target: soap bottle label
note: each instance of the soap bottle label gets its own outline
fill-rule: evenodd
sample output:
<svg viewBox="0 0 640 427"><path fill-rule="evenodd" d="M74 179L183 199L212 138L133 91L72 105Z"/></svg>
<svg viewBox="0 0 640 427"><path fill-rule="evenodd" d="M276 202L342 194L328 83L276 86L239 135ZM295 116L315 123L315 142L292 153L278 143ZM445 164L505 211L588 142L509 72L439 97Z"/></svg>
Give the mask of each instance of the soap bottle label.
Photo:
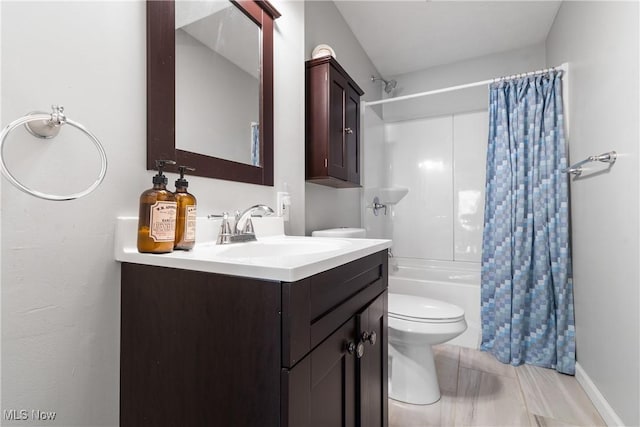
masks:
<svg viewBox="0 0 640 427"><path fill-rule="evenodd" d="M175 228L177 204L176 202L158 201L151 206L150 227L150 237L156 242L173 242L175 238Z"/></svg>
<svg viewBox="0 0 640 427"><path fill-rule="evenodd" d="M195 241L196 219L196 205L189 205L191 206L186 206L185 215L184 241L191 242Z"/></svg>

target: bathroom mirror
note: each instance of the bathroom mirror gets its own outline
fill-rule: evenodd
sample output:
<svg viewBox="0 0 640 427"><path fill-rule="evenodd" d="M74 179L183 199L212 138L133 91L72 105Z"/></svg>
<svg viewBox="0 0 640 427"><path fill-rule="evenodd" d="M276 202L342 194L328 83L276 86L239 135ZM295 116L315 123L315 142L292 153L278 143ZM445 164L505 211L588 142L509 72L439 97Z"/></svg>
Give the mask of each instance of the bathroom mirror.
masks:
<svg viewBox="0 0 640 427"><path fill-rule="evenodd" d="M196 167L195 175L265 185L273 185L273 20L280 15L268 2L248 0L230 2L225 0L189 1L151 1L147 2L147 169L154 169L156 159L173 159L179 164Z"/></svg>

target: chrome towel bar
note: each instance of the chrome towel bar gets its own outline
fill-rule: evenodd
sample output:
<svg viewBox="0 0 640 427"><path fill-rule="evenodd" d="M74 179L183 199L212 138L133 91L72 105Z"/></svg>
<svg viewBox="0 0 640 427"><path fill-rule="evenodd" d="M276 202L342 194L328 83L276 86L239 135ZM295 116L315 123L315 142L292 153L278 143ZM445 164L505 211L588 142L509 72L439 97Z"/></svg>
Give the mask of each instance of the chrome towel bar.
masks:
<svg viewBox="0 0 640 427"><path fill-rule="evenodd" d="M612 151L595 156L590 156L585 159L570 166L561 172L570 173L576 176L580 176L582 173L582 165L591 162L599 161L600 162L608 163L612 165L616 162L617 156L616 151Z"/></svg>
<svg viewBox="0 0 640 427"><path fill-rule="evenodd" d="M18 189L35 197L47 200L58 201L65 201L80 198L94 191L101 183L106 175L107 165L107 159L105 151L98 138L94 135L82 125L66 118L63 112L65 107L53 105L51 113L33 112L14 121L4 128L0 134L0 171L5 178ZM77 193L66 195L53 195L40 192L27 187L18 181L11 173L5 163L4 156L4 147L5 141L10 132L20 125L24 125L28 132L34 136L43 139L51 139L58 135L60 127L65 124L71 125L86 134L96 147L99 153L101 162L101 168L98 177L94 183L84 190Z"/></svg>

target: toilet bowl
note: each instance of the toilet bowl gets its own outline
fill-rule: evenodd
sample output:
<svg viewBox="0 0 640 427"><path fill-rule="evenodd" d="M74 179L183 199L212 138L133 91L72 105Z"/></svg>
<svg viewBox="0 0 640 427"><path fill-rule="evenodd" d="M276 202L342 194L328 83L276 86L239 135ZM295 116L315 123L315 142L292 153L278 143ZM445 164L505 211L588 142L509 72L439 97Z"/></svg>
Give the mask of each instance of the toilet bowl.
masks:
<svg viewBox="0 0 640 427"><path fill-rule="evenodd" d="M455 305L432 299L408 295L389 293L388 304L389 348L389 398L407 403L423 405L434 403L440 399L440 392L431 345L451 340L464 332L467 327L463 309Z"/></svg>

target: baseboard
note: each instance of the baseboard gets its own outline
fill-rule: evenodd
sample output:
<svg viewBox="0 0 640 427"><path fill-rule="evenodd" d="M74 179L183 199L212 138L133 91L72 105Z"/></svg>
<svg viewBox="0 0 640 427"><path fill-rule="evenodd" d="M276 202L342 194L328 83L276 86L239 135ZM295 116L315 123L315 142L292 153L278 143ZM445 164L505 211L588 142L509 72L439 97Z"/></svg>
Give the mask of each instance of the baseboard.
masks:
<svg viewBox="0 0 640 427"><path fill-rule="evenodd" d="M608 426L624 426L623 422L607 401L579 363L576 363L576 370L575 375L576 379L590 399Z"/></svg>

